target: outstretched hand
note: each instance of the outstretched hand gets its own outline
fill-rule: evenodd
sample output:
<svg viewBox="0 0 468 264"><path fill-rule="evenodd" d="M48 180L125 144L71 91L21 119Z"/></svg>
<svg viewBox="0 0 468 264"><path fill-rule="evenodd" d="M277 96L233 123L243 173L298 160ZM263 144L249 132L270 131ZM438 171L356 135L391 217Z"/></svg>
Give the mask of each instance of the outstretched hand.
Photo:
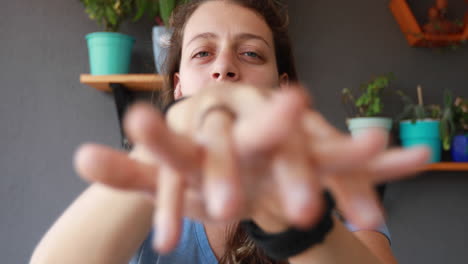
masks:
<svg viewBox="0 0 468 264"><path fill-rule="evenodd" d="M201 93L175 105L166 115L167 122L151 105L139 104L132 107L125 118L125 130L136 147L130 154L96 144L85 144L76 153L76 169L83 178L121 189L143 191L154 195L156 203L155 224L158 228L156 246L160 252L169 252L176 244L180 235L181 219L184 215L208 221L230 221L253 217L265 230L278 231L290 225L302 227L313 225L320 218L322 210L322 192L325 187L332 192L343 215L357 226L373 228L382 222L382 212L373 186L378 183L398 179L414 172L424 165L429 155L426 148L384 150L386 136L379 131L370 131L356 138L341 133L328 123L318 112L307 109L305 97L298 87L272 93L268 91L246 86L223 86L205 88Z"/></svg>

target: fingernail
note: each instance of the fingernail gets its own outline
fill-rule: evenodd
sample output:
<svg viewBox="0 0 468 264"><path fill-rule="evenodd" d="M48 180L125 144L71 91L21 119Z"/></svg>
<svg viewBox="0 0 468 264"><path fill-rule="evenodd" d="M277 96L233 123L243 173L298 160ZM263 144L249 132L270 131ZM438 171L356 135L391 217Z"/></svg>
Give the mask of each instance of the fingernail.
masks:
<svg viewBox="0 0 468 264"><path fill-rule="evenodd" d="M165 246L167 239L167 230L164 228L160 228L163 226L159 225L161 226L157 228L156 231L153 236L153 248L160 253L165 253Z"/></svg>

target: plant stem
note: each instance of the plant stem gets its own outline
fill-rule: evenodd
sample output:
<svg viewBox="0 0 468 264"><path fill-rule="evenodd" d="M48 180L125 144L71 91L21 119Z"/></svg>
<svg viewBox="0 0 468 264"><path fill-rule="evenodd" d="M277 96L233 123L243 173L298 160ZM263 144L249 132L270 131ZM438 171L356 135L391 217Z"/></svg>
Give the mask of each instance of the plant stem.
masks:
<svg viewBox="0 0 468 264"><path fill-rule="evenodd" d="M422 89L421 85L418 85L417 88L418 100L418 104L421 106L423 106L423 102Z"/></svg>

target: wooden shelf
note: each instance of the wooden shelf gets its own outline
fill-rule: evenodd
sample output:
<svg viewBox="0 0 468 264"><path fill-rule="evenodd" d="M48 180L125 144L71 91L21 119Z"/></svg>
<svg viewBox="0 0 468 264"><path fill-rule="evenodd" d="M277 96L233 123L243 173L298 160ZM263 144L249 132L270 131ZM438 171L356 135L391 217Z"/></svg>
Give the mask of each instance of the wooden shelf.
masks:
<svg viewBox="0 0 468 264"><path fill-rule="evenodd" d="M128 89L132 91L146 91L150 92L161 89L163 85L163 76L155 74L133 74L111 75L100 75L80 74L80 82L102 91L111 92L110 83L118 83L125 86Z"/></svg>
<svg viewBox="0 0 468 264"><path fill-rule="evenodd" d="M441 162L437 163L433 163L428 165L425 169L427 171L467 171L468 173L468 162Z"/></svg>

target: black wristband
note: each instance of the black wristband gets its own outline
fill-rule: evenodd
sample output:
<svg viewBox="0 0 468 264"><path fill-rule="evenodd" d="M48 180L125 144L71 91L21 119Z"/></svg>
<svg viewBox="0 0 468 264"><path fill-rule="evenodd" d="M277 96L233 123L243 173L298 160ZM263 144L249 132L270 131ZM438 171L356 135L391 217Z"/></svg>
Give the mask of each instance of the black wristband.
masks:
<svg viewBox="0 0 468 264"><path fill-rule="evenodd" d="M292 227L283 232L272 234L266 233L251 220L244 221L240 222L242 226L247 233L256 244L258 246L263 249L268 256L276 260L284 260L296 255L313 246L322 243L327 235L331 230L333 226L332 212L334 207L334 203L333 199L329 193L325 191L324 196L326 203L325 213L319 223L312 228L307 230L303 230Z"/></svg>

